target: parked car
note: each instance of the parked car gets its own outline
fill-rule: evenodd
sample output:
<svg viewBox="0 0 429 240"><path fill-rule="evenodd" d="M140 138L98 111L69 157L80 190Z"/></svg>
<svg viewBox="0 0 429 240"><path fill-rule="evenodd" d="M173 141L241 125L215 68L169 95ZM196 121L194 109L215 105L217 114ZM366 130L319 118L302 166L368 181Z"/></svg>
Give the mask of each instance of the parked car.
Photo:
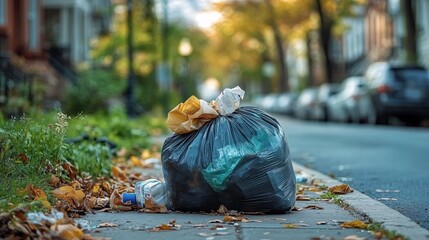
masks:
<svg viewBox="0 0 429 240"><path fill-rule="evenodd" d="M264 110L268 112L273 112L275 108L276 101L277 95L275 94L269 94L264 96L260 99L260 101L259 106Z"/></svg>
<svg viewBox="0 0 429 240"><path fill-rule="evenodd" d="M387 62L378 62L369 66L365 74L364 78L369 87L369 93L372 101L372 107L370 122L383 124L387 123L390 117L396 117L404 122L408 124L416 124L426 117L429 117L429 77L427 69L421 66L415 65L397 65Z"/></svg>
<svg viewBox="0 0 429 240"><path fill-rule="evenodd" d="M315 105L317 100L318 90L317 88L308 88L304 90L303 90L299 96L294 107L294 116L300 119L305 119L307 120L312 119L313 113L315 109Z"/></svg>
<svg viewBox="0 0 429 240"><path fill-rule="evenodd" d="M277 96L276 103L276 112L283 114L289 115L293 115L294 107L296 103L298 96L298 94L291 92L287 93L282 93Z"/></svg>
<svg viewBox="0 0 429 240"><path fill-rule="evenodd" d="M330 98L327 105L328 111L328 116L329 120L344 122L350 122L359 123L364 121L368 121L372 107L370 97L368 93L368 89L362 77L357 76L353 76L345 79L342 83L337 94Z"/></svg>
<svg viewBox="0 0 429 240"><path fill-rule="evenodd" d="M330 98L338 92L339 88L339 84L329 83L331 84L325 83L319 87L317 98L315 103L314 110L312 113L312 119L322 121L327 121L328 119L328 114L327 103Z"/></svg>

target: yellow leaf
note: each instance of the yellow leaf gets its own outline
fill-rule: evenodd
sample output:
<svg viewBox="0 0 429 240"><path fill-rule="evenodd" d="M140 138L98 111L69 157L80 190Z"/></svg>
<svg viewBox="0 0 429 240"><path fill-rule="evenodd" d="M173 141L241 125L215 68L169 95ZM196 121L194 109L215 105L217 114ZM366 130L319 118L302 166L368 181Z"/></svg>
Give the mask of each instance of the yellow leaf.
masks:
<svg viewBox="0 0 429 240"><path fill-rule="evenodd" d="M132 164L137 167L139 167L143 164L139 161L141 160L135 156L131 156L131 157L130 159Z"/></svg>
<svg viewBox="0 0 429 240"><path fill-rule="evenodd" d="M99 192L101 188L100 189L100 184L95 184L92 189L92 192L96 194L97 193Z"/></svg>
<svg viewBox="0 0 429 240"><path fill-rule="evenodd" d="M248 222L248 219L244 217L236 216L238 217L230 216L225 216L223 220L225 222Z"/></svg>
<svg viewBox="0 0 429 240"><path fill-rule="evenodd" d="M77 190L71 186L63 186L61 187L56 189L52 191L53 195L58 198L63 199L69 198L73 197L74 198L80 202L82 202L85 196L84 192L81 190Z"/></svg>
<svg viewBox="0 0 429 240"><path fill-rule="evenodd" d="M32 196L34 200L40 201L46 208L51 208L51 206L44 191L41 189L35 188L32 184L28 184L26 188L27 193Z"/></svg>
<svg viewBox="0 0 429 240"><path fill-rule="evenodd" d="M346 222L341 224L341 227L348 228L354 228L363 229L367 229L367 224L360 220L352 220L354 221Z"/></svg>
<svg viewBox="0 0 429 240"><path fill-rule="evenodd" d="M146 149L142 151L141 155L142 159L146 159L150 157L151 155L149 150L147 149Z"/></svg>
<svg viewBox="0 0 429 240"><path fill-rule="evenodd" d="M328 189L328 193L329 192L336 194L346 194L354 191L349 185L345 184L343 184L339 185L333 186Z"/></svg>
<svg viewBox="0 0 429 240"><path fill-rule="evenodd" d="M62 225L55 225L51 226L51 230L56 231L57 231L60 237L64 239L73 240L78 240L82 239L83 235L83 231L80 229L71 224L64 224Z"/></svg>
<svg viewBox="0 0 429 240"><path fill-rule="evenodd" d="M113 176L117 178L122 181L125 181L126 180L126 176L125 172L118 167L117 166L113 166L112 168L112 172Z"/></svg>

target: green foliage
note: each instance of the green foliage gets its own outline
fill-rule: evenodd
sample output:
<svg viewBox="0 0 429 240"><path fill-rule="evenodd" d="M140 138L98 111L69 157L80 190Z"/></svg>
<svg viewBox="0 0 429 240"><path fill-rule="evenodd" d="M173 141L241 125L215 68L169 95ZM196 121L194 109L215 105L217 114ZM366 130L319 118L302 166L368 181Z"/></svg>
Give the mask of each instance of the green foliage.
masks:
<svg viewBox="0 0 429 240"><path fill-rule="evenodd" d="M326 192L320 195L321 200L322 199L326 199L331 201L338 205L342 205L343 203L342 199L337 195L333 193L329 192Z"/></svg>
<svg viewBox="0 0 429 240"><path fill-rule="evenodd" d="M157 133L161 133L166 132L165 119L163 118L147 117L141 117L133 119L128 119L122 108L119 108L107 115L99 114L76 117L71 120L69 129L67 136L74 138L83 134L89 136L89 139L96 139L105 138L116 144L118 148L124 147L129 150L134 151L139 151L150 146L150 140L149 138L153 131Z"/></svg>
<svg viewBox="0 0 429 240"><path fill-rule="evenodd" d="M106 176L110 174L111 162L113 154L109 147L105 144L93 142L83 142L74 144L65 147L65 150L63 155L65 159L69 159L72 164L82 173L88 173L93 176Z"/></svg>
<svg viewBox="0 0 429 240"><path fill-rule="evenodd" d="M67 117L63 114L59 114L56 122L52 123L52 121L44 120L36 124L30 119L13 120L7 123L0 131L1 134L0 139L0 164L2 167L0 169L0 209L5 207L5 204L11 202L15 204L21 202L23 197L19 192L29 184L32 184L37 187L44 189L46 193L49 193L48 181L50 177L50 173L55 170L53 166L57 164L60 159L67 125Z"/></svg>
<svg viewBox="0 0 429 240"><path fill-rule="evenodd" d="M92 69L81 72L77 85L70 85L67 90L66 98L64 102L64 109L67 114L75 114L83 112L88 114L100 111L105 112L108 100L120 97L123 91L125 84L125 80L119 78L119 76L112 71L104 69Z"/></svg>
<svg viewBox="0 0 429 240"><path fill-rule="evenodd" d="M367 230L374 232L379 232L383 234L387 239L392 240L397 240L408 239L403 236L399 234L394 231L389 231L382 227L381 223L379 223L375 222L377 223L372 223L368 224Z"/></svg>

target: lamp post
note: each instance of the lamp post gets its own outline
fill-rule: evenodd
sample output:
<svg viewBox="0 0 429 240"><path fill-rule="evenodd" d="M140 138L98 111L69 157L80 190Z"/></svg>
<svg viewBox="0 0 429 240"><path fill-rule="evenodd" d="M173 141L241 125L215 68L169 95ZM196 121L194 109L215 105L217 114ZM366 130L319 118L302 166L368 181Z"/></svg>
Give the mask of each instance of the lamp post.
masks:
<svg viewBox="0 0 429 240"><path fill-rule="evenodd" d="M183 82L180 86L182 98L185 99L190 96L188 96L188 91L190 86L188 85L189 83L189 79L186 79L190 77L189 70L189 56L192 54L193 48L188 38L182 38L182 39L179 44L178 51L180 55L184 58L184 62L182 70L182 74Z"/></svg>
<svg viewBox="0 0 429 240"><path fill-rule="evenodd" d="M133 68L133 44L132 39L133 39L132 16L132 0L127 0L127 28L128 32L127 36L128 54L128 73L127 86L124 94L125 96L127 115L130 117L135 117L137 114L135 106L135 98L134 94L135 84L135 74Z"/></svg>

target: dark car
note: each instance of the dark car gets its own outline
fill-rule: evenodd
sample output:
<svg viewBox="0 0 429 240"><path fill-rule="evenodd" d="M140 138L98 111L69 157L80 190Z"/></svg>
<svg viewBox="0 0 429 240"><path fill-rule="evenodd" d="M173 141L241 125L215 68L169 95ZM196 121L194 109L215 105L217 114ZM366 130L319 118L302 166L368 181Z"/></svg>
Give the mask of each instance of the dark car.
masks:
<svg viewBox="0 0 429 240"><path fill-rule="evenodd" d="M417 124L423 119L429 116L429 76L428 72L424 67L416 65L397 65L387 62L378 62L369 66L365 74L364 78L367 83L369 88L369 92L372 102L371 116L369 118L370 122L384 124L388 122L389 117L396 117L404 122L408 124Z"/></svg>

